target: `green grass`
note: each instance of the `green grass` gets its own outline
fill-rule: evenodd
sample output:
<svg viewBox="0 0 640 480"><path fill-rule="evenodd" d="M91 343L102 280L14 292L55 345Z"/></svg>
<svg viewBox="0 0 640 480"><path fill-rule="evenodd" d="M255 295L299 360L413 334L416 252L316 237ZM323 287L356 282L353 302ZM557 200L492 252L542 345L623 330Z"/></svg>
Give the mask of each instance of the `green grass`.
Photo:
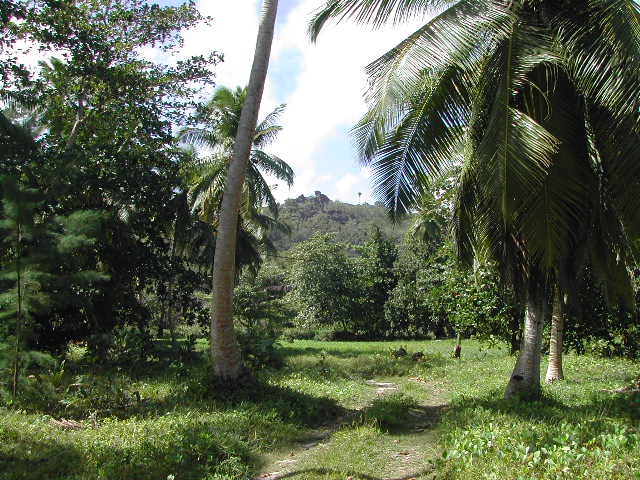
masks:
<svg viewBox="0 0 640 480"><path fill-rule="evenodd" d="M528 404L502 400L502 392L514 361L503 349L485 349L476 341L464 341L462 360L451 359L453 341L395 342L331 342L299 341L283 344L287 366L277 372L261 372L259 386L240 392L211 391L202 383L207 374L203 363L157 362L131 372L115 369L100 370L82 364L83 351L72 350L66 372L41 385L33 378L32 401L19 408L0 409L0 477L4 480L154 479L250 479L260 472L285 469L277 460L295 459L286 465L291 479L310 480L377 480L390 478L493 479L631 479L640 477L640 396L598 392L625 385L640 374L639 364L624 360L568 355L564 366L568 380L546 387L543 401ZM87 428L68 431L52 424L50 419L73 418ZM394 382L397 389L379 396L367 380ZM338 430L307 451L302 445L318 433L334 429ZM410 354L397 359L390 353L402 345ZM410 355L419 350L426 355L416 363ZM199 341L198 350L205 351L206 345Z"/></svg>

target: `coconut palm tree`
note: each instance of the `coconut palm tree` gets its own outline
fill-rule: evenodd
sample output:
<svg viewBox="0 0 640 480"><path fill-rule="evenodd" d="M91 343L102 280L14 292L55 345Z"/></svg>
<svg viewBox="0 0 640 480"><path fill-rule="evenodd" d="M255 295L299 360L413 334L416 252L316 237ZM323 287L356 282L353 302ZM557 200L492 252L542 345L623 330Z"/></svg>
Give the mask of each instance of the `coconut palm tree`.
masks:
<svg viewBox="0 0 640 480"><path fill-rule="evenodd" d="M183 142L204 148L207 153L201 157L194 155L183 169L184 180L187 187L183 201L189 203L191 210L208 227L197 228L184 244L190 246L188 250L198 262L212 266L215 244L209 230L217 233L226 177L230 164L235 136L238 129L240 114L247 97L247 88L238 87L234 90L224 87L219 87L201 113L201 120L208 125L203 128L187 128L182 130L179 136ZM276 231L288 233L290 227L278 221L278 205L265 174L291 186L294 179L294 173L291 167L282 159L263 150L274 141L282 127L276 123L285 106L281 105L273 111L256 127L245 180L242 185L238 227L238 243L236 251L236 275L241 267L246 266L255 270L261 262L261 253L274 251L274 247L269 238L269 232Z"/></svg>
<svg viewBox="0 0 640 480"><path fill-rule="evenodd" d="M211 311L211 354L214 361L214 375L227 382L239 379L243 374L243 364L233 325L233 296L238 223L244 182L255 137L256 125L269 62L278 4L278 0L264 0L253 63L246 95L238 122L230 163L226 176L224 192L220 211L214 263Z"/></svg>
<svg viewBox="0 0 640 480"><path fill-rule="evenodd" d="M257 120L269 62L278 4L278 0L264 0L252 68L247 91L247 96L242 109L234 142L232 159L226 178L219 225L214 262L211 320L211 353L214 360L214 374L225 381L235 381L243 375L242 359L235 335L232 314L238 215L241 203L242 189L252 147Z"/></svg>
<svg viewBox="0 0 640 480"><path fill-rule="evenodd" d="M387 21L403 21L430 12L436 15L401 43L369 66L369 111L354 130L363 162L373 168L374 191L395 215L405 213L416 204L422 175L434 177L463 151L453 224L459 255L470 263L473 258L487 258L499 264L503 279L513 286L527 308L521 353L506 390L506 396L538 397L540 390L540 346L544 320L552 306L553 289L560 266L579 245L582 231L595 224L600 228L596 243L608 239L602 269L619 285L628 285L629 238L637 234L640 217L640 166L635 153L640 145L640 14L634 0L510 0L331 0L314 17L309 30L314 39L329 20L353 19L378 26Z"/></svg>

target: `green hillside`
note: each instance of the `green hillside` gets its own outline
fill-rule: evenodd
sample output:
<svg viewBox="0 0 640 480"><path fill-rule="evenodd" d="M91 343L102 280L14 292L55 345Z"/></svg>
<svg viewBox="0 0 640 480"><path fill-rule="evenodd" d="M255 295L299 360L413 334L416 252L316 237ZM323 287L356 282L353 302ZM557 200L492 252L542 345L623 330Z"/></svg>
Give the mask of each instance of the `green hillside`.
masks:
<svg viewBox="0 0 640 480"><path fill-rule="evenodd" d="M355 205L332 200L317 190L314 196L307 196L302 195L294 199L287 199L280 207L280 220L289 225L292 231L290 236L277 233L272 234L272 239L279 250L286 250L296 243L306 240L316 232L327 233L336 233L337 241L355 244L360 244L366 241L372 228L376 226L389 238L399 241L407 229L409 221L405 220L397 224L393 224L389 218L386 209L380 204L367 204Z"/></svg>

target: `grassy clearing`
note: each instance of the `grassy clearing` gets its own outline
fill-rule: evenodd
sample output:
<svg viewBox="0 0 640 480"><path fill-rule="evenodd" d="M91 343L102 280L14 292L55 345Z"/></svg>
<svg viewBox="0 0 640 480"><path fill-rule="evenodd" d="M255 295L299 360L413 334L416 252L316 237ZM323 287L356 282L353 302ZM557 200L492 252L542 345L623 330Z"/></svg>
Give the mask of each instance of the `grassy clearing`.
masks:
<svg viewBox="0 0 640 480"><path fill-rule="evenodd" d="M196 361L192 366L166 362L134 372L111 370L98 372L83 367L81 352L75 352L56 388L63 393L53 396L44 391L31 410L0 409L0 479L155 479L249 479L262 471L287 470L293 479L322 480L412 478L469 479L527 479L534 478L617 479L640 478L640 395L602 393L597 390L623 386L640 374L638 365L624 360L568 356L565 364L568 380L546 388L545 400L531 404L502 401L502 391L514 360L502 349L485 350L478 342L465 342L462 361L451 359L453 341L403 342L330 342L300 341L283 345L287 366L278 372L262 372L260 387L228 398L226 392L212 392L203 387L204 363ZM337 432L306 451L302 444L319 431L339 426ZM51 418L73 418L88 428L67 431L51 424ZM394 382L397 390L379 395L369 380ZM390 352L404 346L410 355L396 359ZM412 352L424 352L422 361L411 360ZM277 461L294 458L284 467Z"/></svg>
<svg viewBox="0 0 640 480"><path fill-rule="evenodd" d="M511 366L510 358L498 359L490 364L484 362L474 365L464 362L456 374L441 372L446 378L449 390L455 392L450 409L443 418L441 443L446 450L440 464L440 478L540 479L576 478L581 479L640 479L640 443L640 395L603 393L598 391L628 384L640 374L638 364L618 359L605 359L568 355L565 365L569 380L545 387L545 399L534 403L507 402L501 398L504 379Z"/></svg>

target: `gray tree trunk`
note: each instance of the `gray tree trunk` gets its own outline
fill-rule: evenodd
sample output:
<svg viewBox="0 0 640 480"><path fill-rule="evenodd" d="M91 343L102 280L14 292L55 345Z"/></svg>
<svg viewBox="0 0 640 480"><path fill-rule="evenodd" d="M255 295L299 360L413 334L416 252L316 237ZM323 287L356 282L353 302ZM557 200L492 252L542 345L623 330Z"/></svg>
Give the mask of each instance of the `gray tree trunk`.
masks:
<svg viewBox="0 0 640 480"><path fill-rule="evenodd" d="M553 313L551 324L549 360L545 381L548 383L564 379L562 364L563 360L563 334L565 319L565 311L563 299L559 289L557 289L554 296Z"/></svg>
<svg viewBox="0 0 640 480"><path fill-rule="evenodd" d="M225 380L233 380L239 378L243 372L243 364L233 325L233 297L238 218L242 190L264 87L270 56L278 4L278 0L264 0L253 63L248 88L247 96L243 106L233 150L232 158L227 175L221 208L216 243L213 273L213 286L211 312L211 353L214 363L214 374Z"/></svg>
<svg viewBox="0 0 640 480"><path fill-rule="evenodd" d="M527 300L522 344L518 359L505 392L505 398L518 397L528 399L534 399L539 397L541 392L540 372L541 346L545 315L549 303L543 295L529 293Z"/></svg>

